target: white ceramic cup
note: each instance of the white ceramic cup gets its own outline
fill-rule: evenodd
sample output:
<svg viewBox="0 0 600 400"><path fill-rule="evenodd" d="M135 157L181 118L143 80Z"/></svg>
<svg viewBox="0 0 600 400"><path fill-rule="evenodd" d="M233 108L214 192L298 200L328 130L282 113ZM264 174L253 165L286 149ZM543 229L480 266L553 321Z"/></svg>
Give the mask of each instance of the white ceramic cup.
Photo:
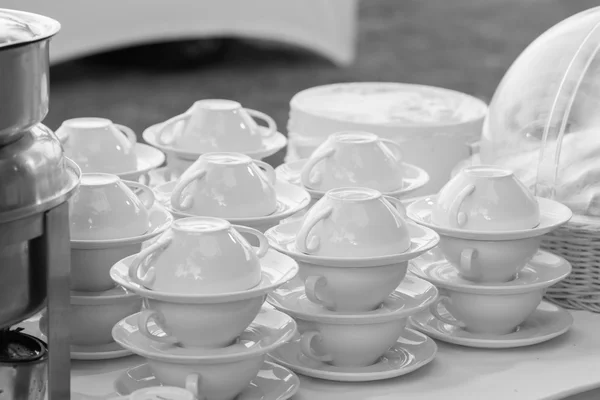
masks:
<svg viewBox="0 0 600 400"><path fill-rule="evenodd" d="M327 140L317 148L303 167L301 175L301 181L304 186L316 190L324 191L341 187L368 187L384 192L391 192L402 187L403 180L402 155L400 147L396 142L381 138L372 133L348 131L335 133L329 136Z"/></svg>
<svg viewBox="0 0 600 400"><path fill-rule="evenodd" d="M539 208L536 198L514 175L512 171L501 167L484 165L466 167L446 184L439 192L432 214L432 222L438 225L451 228L478 231L505 231L531 229L539 224Z"/></svg>
<svg viewBox="0 0 600 400"><path fill-rule="evenodd" d="M164 343L177 344L183 347L221 348L233 344L241 333L248 327L258 314L265 299L265 295L245 300L220 303L192 304L174 303L146 298L146 309L141 312L138 317L138 325L140 333L153 340ZM163 331L164 335L160 336L151 327L153 323Z"/></svg>
<svg viewBox="0 0 600 400"><path fill-rule="evenodd" d="M100 173L82 174L79 188L73 197L69 200L70 206L69 210L71 239L78 240L103 240L127 238L143 235L149 228L149 215L148 211L154 203L154 194L150 188L137 182L124 181L115 175ZM139 197L131 189L141 192Z"/></svg>
<svg viewBox="0 0 600 400"><path fill-rule="evenodd" d="M143 388L136 390L127 396L112 397L108 400L200 400L194 395L197 393L199 380L197 374L190 374L186 377L185 388L170 386L159 386Z"/></svg>
<svg viewBox="0 0 600 400"><path fill-rule="evenodd" d="M134 149L137 140L134 132L129 127L113 123L110 119L100 118L75 118L64 121L58 129L56 134L60 137L64 137L64 145L65 155L74 161L81 169L83 173L101 172L118 174L137 170L137 159Z"/></svg>
<svg viewBox="0 0 600 400"><path fill-rule="evenodd" d="M254 160L247 156L239 153L209 153L201 156L178 180L171 197L171 206L176 210L195 215L205 215L224 218L244 218L265 216L273 213L277 208L277 200L274 185L276 179L274 169L268 164L262 161Z"/></svg>
<svg viewBox="0 0 600 400"><path fill-rule="evenodd" d="M373 364L393 346L405 330L407 318L400 318L396 320L386 322L366 324L341 324L305 321L295 317L301 335L299 344L303 355L313 360L327 363L340 367L365 367Z"/></svg>
<svg viewBox="0 0 600 400"><path fill-rule="evenodd" d="M366 312L374 310L379 307L386 298L395 290L405 277L407 269L408 262L404 262L367 268L346 268L322 266L304 263L299 261L299 275L304 283L306 296L311 301L333 311L344 312Z"/></svg>
<svg viewBox="0 0 600 400"><path fill-rule="evenodd" d="M196 101L187 112L170 119L162 125L156 135L157 142L162 145L166 145L192 152L204 153L225 151L246 152L257 151L263 147L263 139L274 135L277 131L276 123L270 116L258 111L242 107L240 103L231 100L211 99ZM262 120L267 124L267 129L263 130L257 125L255 118Z"/></svg>
<svg viewBox="0 0 600 400"><path fill-rule="evenodd" d="M263 234L254 229L241 226L233 226L226 220L208 217L190 217L174 221L169 231L162 235L151 245L142 250L131 263L129 271L130 278L140 285L156 291L195 295L233 292L247 290L257 285L261 279L260 259L268 252L269 244ZM240 233L256 236L260 247L256 251Z"/></svg>
<svg viewBox="0 0 600 400"><path fill-rule="evenodd" d="M383 195L374 189L362 188L340 188L328 191L306 214L296 238L296 246L298 250L306 254L333 257L371 257L397 254L405 252L410 246L411 240L404 217L405 213L404 207L398 199Z"/></svg>
<svg viewBox="0 0 600 400"><path fill-rule="evenodd" d="M444 323L455 326L476 334L504 335L512 332L534 312L542 300L544 290L535 290L524 293L509 293L497 294L471 293L449 289L440 289L440 296L430 307L431 314ZM440 305L443 305L451 316L449 317L440 312Z"/></svg>
<svg viewBox="0 0 600 400"><path fill-rule="evenodd" d="M522 270L525 266L537 252L540 247L542 236L516 240L488 241L464 239L441 235L439 246L445 257L459 272L461 276L474 282L489 283L496 283L507 282L514 279L517 273Z"/></svg>

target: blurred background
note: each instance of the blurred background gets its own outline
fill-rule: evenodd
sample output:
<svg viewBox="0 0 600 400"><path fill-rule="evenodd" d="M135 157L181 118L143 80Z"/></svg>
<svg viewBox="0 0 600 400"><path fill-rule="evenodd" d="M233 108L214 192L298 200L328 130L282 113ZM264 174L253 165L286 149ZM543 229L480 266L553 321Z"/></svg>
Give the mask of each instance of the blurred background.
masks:
<svg viewBox="0 0 600 400"><path fill-rule="evenodd" d="M274 118L284 134L291 97L300 90L313 86L344 81L384 81L416 83L445 87L468 93L489 101L506 70L523 49L540 34L562 19L600 3L595 0L366 0L358 2L356 26L356 57L349 66L340 66L312 52L294 47L262 41L226 37L138 46L94 55L54 65L51 71L51 109L45 123L55 130L64 119L85 116L100 116L130 126L140 135L143 129L184 111L198 98L225 98L238 100L245 106L266 112ZM283 154L277 154L266 160L277 166L283 159Z"/></svg>

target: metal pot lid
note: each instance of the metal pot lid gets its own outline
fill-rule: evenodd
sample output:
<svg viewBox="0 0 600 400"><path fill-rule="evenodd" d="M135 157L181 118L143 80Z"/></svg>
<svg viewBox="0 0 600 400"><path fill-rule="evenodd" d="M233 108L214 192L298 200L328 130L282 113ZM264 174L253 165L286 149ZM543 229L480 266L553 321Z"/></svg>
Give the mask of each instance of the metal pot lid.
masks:
<svg viewBox="0 0 600 400"><path fill-rule="evenodd" d="M60 29L60 23L53 19L41 15L20 11L5 9L0 9L0 49L11 46L16 46L41 40L46 39L56 34Z"/></svg>
<svg viewBox="0 0 600 400"><path fill-rule="evenodd" d="M51 130L42 124L38 124L25 132L19 139L6 146L0 146L0 170L2 174L0 197L0 224L43 212L57 206L68 199L78 186L81 174L78 166L71 160L64 156L62 147L58 139Z"/></svg>

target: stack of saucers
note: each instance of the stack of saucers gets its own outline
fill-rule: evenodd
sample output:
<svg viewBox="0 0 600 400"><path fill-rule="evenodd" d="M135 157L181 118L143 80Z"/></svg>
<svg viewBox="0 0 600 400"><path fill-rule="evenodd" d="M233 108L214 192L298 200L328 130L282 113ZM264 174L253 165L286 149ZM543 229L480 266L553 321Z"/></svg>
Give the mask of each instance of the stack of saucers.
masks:
<svg viewBox="0 0 600 400"><path fill-rule="evenodd" d="M422 169L414 165L403 162L402 149L396 142L381 138L372 133L355 131L333 133L327 140L317 148L308 160L301 160L284 164L276 168L276 172L279 179L305 188L311 196L314 202L323 197L328 190L345 187L365 187L377 190L386 195L398 198L406 197L410 193L426 185L429 180L428 174Z"/></svg>
<svg viewBox="0 0 600 400"><path fill-rule="evenodd" d="M252 159L248 156L240 153L208 153L201 156L184 173L178 180L165 183L155 187L158 199L169 209L177 219L192 216L209 216L227 219L231 223L255 228L262 232L307 207L310 201L310 195L302 188L276 179L275 172L270 165L262 161Z"/></svg>
<svg viewBox="0 0 600 400"><path fill-rule="evenodd" d="M184 113L176 116L162 123L149 127L144 131L143 136L146 142L164 151L167 155L167 167L156 171L152 175L153 181L157 184L177 178L198 159L201 154L216 152L236 152L245 154L255 159L262 159L274 154L286 146L287 140L285 136L277 131L276 123L271 117L264 113L243 107L240 103L231 100L211 99L197 101ZM261 126L256 123L256 119L263 121L266 126Z"/></svg>
<svg viewBox="0 0 600 400"><path fill-rule="evenodd" d="M168 229L173 219L167 210L155 201L152 190L137 182L122 181L118 176L109 174L84 174L81 178L80 186L70 201L71 267L71 303L70 318L71 352L72 358L94 360L120 357L131 354L114 342L111 333L113 325L126 316L140 310L142 303L141 298L131 291L116 285L110 277L110 269L115 262L127 256L135 254L140 251L142 243L155 237ZM45 332L45 316L41 321L41 330ZM134 194L133 190L139 191L139 196Z"/></svg>
<svg viewBox="0 0 600 400"><path fill-rule="evenodd" d="M407 214L413 221L436 230L441 237L439 247L413 261L409 271L436 285L442 296L427 310L411 318L416 328L439 340L471 347L496 348L521 347L546 341L567 332L573 321L571 315L560 307L541 301L546 289L569 275L572 267L566 260L539 249L542 236L568 221L572 214L566 206L551 200L533 196L510 170L493 166L476 166L465 168L441 189L438 195L416 201L409 206Z"/></svg>
<svg viewBox="0 0 600 400"><path fill-rule="evenodd" d="M114 339L126 349L146 359L147 363L129 370L117 380L117 387L126 388L124 395L147 386L166 385L184 387L193 392L200 400L245 400L263 398L283 400L290 397L298 389L299 381L289 370L265 361L266 353L276 350L296 334L296 324L292 318L278 311L262 307L267 294L295 277L299 268L294 260L271 249L263 234L251 228L231 225L227 220L207 217L193 217L175 220L170 229L138 254L125 258L114 265L110 272L114 281L144 298L144 311L129 316L116 324L112 332ZM253 248L241 234L255 236L259 246Z"/></svg>
<svg viewBox="0 0 600 400"><path fill-rule="evenodd" d="M403 208L398 199L386 197L376 190L367 188L341 188L330 190L313 206L302 220L283 223L267 231L266 235L274 248L296 260L300 267L299 277L268 295L268 302L277 309L293 317L298 325L299 333L294 340L271 353L276 362L304 375L335 381L369 381L400 376L420 368L434 358L437 348L431 339L406 327L408 317L426 308L436 300L438 293L434 285L414 276L406 277L408 261L437 246L439 237L433 230L414 224L405 222Z"/></svg>
<svg viewBox="0 0 600 400"><path fill-rule="evenodd" d="M79 166L83 173L108 173L117 175L123 179L136 181L141 178L144 183L149 181L148 172L163 164L166 156L160 151L146 144L138 143L135 133L127 127L103 118L76 118L64 121L56 132L56 134L64 145L65 154Z"/></svg>

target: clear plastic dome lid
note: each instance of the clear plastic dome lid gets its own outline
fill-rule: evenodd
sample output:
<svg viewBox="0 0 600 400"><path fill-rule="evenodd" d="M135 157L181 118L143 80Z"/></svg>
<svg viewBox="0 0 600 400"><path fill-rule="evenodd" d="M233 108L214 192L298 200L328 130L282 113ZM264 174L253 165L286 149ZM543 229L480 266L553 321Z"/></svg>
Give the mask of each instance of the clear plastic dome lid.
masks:
<svg viewBox="0 0 600 400"><path fill-rule="evenodd" d="M600 6L575 15L559 23L537 38L518 58L508 70L494 94L484 126L480 150L481 162L485 164L498 164L512 168L520 179L533 190L536 195L555 199L564 203L579 215L600 216L600 58L598 52L600 45Z"/></svg>

